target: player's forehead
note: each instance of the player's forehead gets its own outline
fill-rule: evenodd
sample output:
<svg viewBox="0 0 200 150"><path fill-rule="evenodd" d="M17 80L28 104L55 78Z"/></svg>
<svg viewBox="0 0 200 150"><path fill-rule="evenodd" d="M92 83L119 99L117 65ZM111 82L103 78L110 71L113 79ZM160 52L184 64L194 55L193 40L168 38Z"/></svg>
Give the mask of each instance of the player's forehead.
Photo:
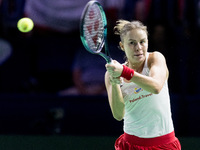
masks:
<svg viewBox="0 0 200 150"><path fill-rule="evenodd" d="M147 39L147 35L145 31L141 29L137 28L138 29L133 29L129 31L128 30L124 37L124 40L129 40L127 41L132 40L137 40L135 41Z"/></svg>

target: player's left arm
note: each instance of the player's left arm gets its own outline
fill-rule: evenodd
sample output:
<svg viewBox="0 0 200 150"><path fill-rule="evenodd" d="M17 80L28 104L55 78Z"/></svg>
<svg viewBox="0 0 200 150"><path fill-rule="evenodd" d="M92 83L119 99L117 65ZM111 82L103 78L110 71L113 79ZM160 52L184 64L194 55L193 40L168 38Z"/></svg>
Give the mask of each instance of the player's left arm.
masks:
<svg viewBox="0 0 200 150"><path fill-rule="evenodd" d="M162 89L165 82L168 78L168 73L169 75L168 69L167 67L165 58L161 53L157 52L154 52L149 54L148 64L149 70L150 68L149 76L146 76L139 73L135 72L133 77L132 77L131 81L135 83L139 86L145 90L155 94L158 94Z"/></svg>

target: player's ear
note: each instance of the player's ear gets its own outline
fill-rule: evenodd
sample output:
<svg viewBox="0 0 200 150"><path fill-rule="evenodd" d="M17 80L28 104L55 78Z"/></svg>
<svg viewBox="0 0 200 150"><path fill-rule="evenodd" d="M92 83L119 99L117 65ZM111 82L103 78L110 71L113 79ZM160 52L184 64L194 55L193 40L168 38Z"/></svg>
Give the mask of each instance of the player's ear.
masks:
<svg viewBox="0 0 200 150"><path fill-rule="evenodd" d="M120 40L119 45L122 51L124 51L124 47L122 42Z"/></svg>

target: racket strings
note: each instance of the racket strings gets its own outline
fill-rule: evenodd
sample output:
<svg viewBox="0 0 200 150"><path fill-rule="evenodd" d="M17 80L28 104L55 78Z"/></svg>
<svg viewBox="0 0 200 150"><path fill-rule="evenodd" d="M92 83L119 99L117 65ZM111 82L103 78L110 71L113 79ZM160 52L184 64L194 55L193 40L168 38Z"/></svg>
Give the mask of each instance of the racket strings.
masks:
<svg viewBox="0 0 200 150"><path fill-rule="evenodd" d="M85 38L91 50L97 53L99 51L100 51L103 46L104 40L104 23L102 18L101 13L97 5L93 5L89 7L88 8L88 9L85 16L83 28Z"/></svg>

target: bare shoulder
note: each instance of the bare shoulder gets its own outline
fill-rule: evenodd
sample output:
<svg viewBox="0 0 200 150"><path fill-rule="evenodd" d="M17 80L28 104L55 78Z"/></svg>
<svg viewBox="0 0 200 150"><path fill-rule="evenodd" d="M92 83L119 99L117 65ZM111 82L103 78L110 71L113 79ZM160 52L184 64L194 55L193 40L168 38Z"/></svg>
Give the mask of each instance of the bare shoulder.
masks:
<svg viewBox="0 0 200 150"><path fill-rule="evenodd" d="M149 68L150 67L155 64L162 64L162 63L166 64L165 58L163 54L159 52L156 51L154 52L149 53L148 64Z"/></svg>
<svg viewBox="0 0 200 150"><path fill-rule="evenodd" d="M149 59L165 59L164 55L161 53L157 51L149 53Z"/></svg>

